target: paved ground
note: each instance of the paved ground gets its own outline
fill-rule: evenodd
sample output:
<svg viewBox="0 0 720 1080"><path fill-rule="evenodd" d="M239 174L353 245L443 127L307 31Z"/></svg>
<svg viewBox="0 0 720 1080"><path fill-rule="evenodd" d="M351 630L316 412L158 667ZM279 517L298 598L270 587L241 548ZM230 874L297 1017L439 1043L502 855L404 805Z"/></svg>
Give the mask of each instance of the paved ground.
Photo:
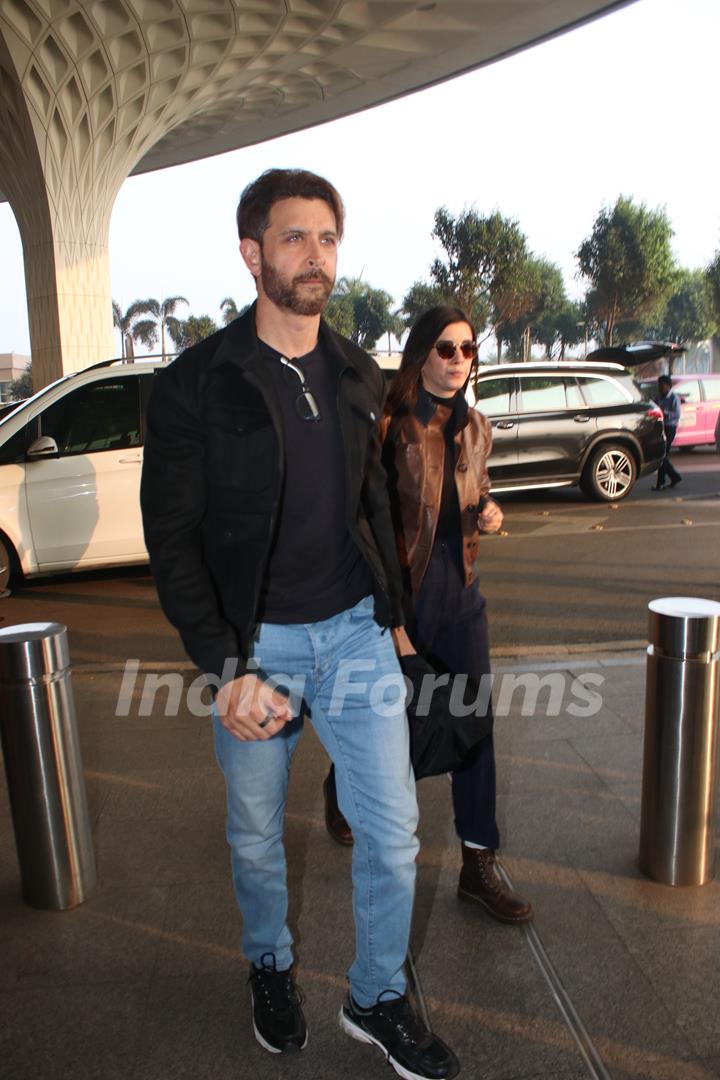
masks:
<svg viewBox="0 0 720 1080"><path fill-rule="evenodd" d="M79 669L74 681L100 879L97 896L73 912L36 912L22 905L5 789L0 795L0 1063L7 1080L280 1080L364 1080L391 1075L378 1052L344 1037L335 1021L352 949L348 853L332 844L323 828L320 783L327 763L311 730L302 740L293 771L287 826L292 911L311 1036L300 1058L277 1059L257 1047L250 1028L245 964L238 950L239 920L231 894L223 822L223 794L206 723L185 711L167 718L160 698L150 710L140 708L145 671L141 671L127 716L115 716L122 672ZM467 1080L577 1080L590 1076L629 1080L710 1080L720 1074L720 883L678 890L648 882L637 870L644 665L641 651L599 657L591 652L496 662L496 672L514 677L531 671L555 677L556 701L524 712L520 693L496 724L500 815L505 865L515 884L535 902L536 919L530 930L502 926L455 899L458 853L450 819L448 783L443 777L419 784L422 820L413 952L421 996L434 1026L457 1049ZM599 711L579 717L573 679L584 672L598 676ZM118 656L133 652L125 641Z"/></svg>

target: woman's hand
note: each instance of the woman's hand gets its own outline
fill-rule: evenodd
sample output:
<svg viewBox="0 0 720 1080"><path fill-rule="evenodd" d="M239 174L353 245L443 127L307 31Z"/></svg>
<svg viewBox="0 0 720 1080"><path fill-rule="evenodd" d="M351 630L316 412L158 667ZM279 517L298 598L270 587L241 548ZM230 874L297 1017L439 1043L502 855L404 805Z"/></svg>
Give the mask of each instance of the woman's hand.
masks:
<svg viewBox="0 0 720 1080"><path fill-rule="evenodd" d="M488 534L497 533L501 528L503 521L503 513L499 505L493 499L488 498L479 515L478 524L481 532Z"/></svg>
<svg viewBox="0 0 720 1080"><path fill-rule="evenodd" d="M416 651L410 640L404 627L398 627L391 630L394 645L398 656L415 655Z"/></svg>

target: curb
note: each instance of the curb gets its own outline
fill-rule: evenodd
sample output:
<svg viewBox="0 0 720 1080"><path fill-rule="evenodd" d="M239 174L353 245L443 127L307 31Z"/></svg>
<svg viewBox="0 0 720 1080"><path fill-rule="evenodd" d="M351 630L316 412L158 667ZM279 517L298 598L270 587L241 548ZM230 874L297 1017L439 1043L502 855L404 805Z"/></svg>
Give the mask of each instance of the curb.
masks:
<svg viewBox="0 0 720 1080"><path fill-rule="evenodd" d="M540 658L559 658L576 655L584 655L593 654L598 656L626 652L645 652L648 644L646 640L624 640L587 643L575 643L563 645L547 645L533 646L529 645L507 646L499 646L490 650L491 658L495 659L525 657Z"/></svg>
<svg viewBox="0 0 720 1080"><path fill-rule="evenodd" d="M561 645L551 645L533 646L529 645L501 646L491 650L492 660L526 658L549 660L568 657L593 655L597 657L633 652L645 652L647 648L647 640L625 640L588 643L576 643ZM185 659L174 661L139 661L138 672L200 672L193 662ZM72 671L79 674L94 674L121 673L125 671L126 661L82 663L72 664Z"/></svg>

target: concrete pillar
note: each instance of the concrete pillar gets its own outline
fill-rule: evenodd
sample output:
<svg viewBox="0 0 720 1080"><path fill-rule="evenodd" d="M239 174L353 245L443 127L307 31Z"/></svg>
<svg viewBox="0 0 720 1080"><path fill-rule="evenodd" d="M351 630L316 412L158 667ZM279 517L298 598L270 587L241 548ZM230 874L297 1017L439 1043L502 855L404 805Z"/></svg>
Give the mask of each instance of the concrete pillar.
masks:
<svg viewBox="0 0 720 1080"><path fill-rule="evenodd" d="M108 166L113 153L107 137L91 138L89 121L72 124L73 106L83 112L82 101L68 61L63 91L53 93L47 81L41 77L38 62L22 46L22 41L5 29L0 39L0 185L15 214L23 246L35 390L65 373L114 355L108 251L109 222L112 205L126 171ZM23 80L17 73L24 58ZM84 114L90 113L89 103L85 101ZM62 69L61 59L56 55L57 68Z"/></svg>

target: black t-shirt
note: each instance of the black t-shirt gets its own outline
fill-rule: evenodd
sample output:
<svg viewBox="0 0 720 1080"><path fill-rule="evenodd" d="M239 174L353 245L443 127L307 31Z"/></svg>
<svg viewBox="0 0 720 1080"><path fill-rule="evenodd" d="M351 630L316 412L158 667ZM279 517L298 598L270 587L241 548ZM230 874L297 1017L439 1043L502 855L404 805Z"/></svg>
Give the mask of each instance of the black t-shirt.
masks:
<svg viewBox="0 0 720 1080"><path fill-rule="evenodd" d="M321 418L318 422L302 418L301 381L296 373L280 364L280 353L260 341L261 355L272 373L281 411L285 442L285 480L276 530L261 593L259 617L262 622L289 624L321 621L349 608L373 591L372 573L348 531L346 523L345 455L337 408L339 367L320 345L301 358L287 358L304 371L305 380L317 404Z"/></svg>

